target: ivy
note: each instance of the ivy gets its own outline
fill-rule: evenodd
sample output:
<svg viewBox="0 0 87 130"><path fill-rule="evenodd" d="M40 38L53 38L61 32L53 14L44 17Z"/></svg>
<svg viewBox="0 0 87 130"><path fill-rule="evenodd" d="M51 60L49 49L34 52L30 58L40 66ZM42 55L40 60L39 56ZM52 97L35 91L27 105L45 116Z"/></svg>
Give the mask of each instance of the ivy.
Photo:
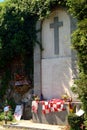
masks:
<svg viewBox="0 0 87 130"><path fill-rule="evenodd" d="M75 31L74 32L72 35L72 41L74 49L78 50L77 51L78 57L78 63L80 64L78 64L80 68L80 70L84 72L86 75L87 73L87 19L85 19L81 21L78 23L78 29Z"/></svg>
<svg viewBox="0 0 87 130"><path fill-rule="evenodd" d="M83 109L85 110L85 114L87 118L87 104L86 106L87 102L87 14L86 12L87 8L87 4L86 0L67 0L67 4L69 7L69 11L73 16L77 18L78 22L77 21L78 26L77 24L77 29L73 32L72 37L73 48L77 51L78 60L77 64L78 63L79 72L78 77L79 78L74 81L74 86L72 88L74 92L78 94L79 99L81 100L83 105Z"/></svg>
<svg viewBox="0 0 87 130"><path fill-rule="evenodd" d="M81 19L87 18L87 12L86 14L87 6L86 0L67 0L67 6L69 6L69 11L71 14L72 15L78 19L79 20L83 20Z"/></svg>
<svg viewBox="0 0 87 130"><path fill-rule="evenodd" d="M11 80L11 74L10 69L7 69L3 74L1 81L1 87L0 94L0 98L3 98L5 95L9 85L9 81Z"/></svg>
<svg viewBox="0 0 87 130"><path fill-rule="evenodd" d="M25 71L27 75L31 80L33 83L33 49L37 42L39 44L42 49L41 42L40 44L37 40L37 34L38 30L36 30L36 24L39 19L41 20L47 17L48 17L51 12L51 10L57 7L58 6L64 6L66 2L65 0L56 0L31 0L8 0L4 2L0 6L0 12L1 10L0 19L0 69L3 73L1 84L1 86L2 86L0 91L1 93L1 97L3 97L6 93L7 90L9 86L9 82L11 79L12 72L11 71L11 65L13 61L16 57L21 57L25 67Z"/></svg>
<svg viewBox="0 0 87 130"><path fill-rule="evenodd" d="M1 5L1 12L2 12L0 16L1 21L0 26L0 42L1 46L0 55L0 66L1 70L3 68L5 69L7 64L8 64L12 61L14 57L20 56L24 57L25 55L33 53L33 51L32 51L36 43L39 43L40 47L41 45L42 44L37 41L37 35L36 24L39 19L44 19L44 18L49 16L50 13L53 8L60 5L64 6L66 2L66 0L62 0L62 3L61 0L31 0L33 1L29 0L9 0L5 2L4 1L4 5Z"/></svg>

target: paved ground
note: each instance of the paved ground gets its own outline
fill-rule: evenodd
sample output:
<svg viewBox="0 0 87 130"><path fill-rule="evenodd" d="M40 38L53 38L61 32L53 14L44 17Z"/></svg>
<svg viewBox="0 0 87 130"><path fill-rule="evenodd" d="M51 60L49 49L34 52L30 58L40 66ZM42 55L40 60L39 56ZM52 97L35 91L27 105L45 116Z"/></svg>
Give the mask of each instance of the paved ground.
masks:
<svg viewBox="0 0 87 130"><path fill-rule="evenodd" d="M24 121L26 120L21 120L21 121L13 123L9 123L6 125L4 125L4 128L0 128L0 130L3 130L1 129L5 130L4 129L7 130L8 130L9 127L9 130L14 129L16 129L20 130L18 129L24 130L28 129L29 130L65 130L65 126L52 125L46 124L37 123L33 123L32 120L28 120Z"/></svg>

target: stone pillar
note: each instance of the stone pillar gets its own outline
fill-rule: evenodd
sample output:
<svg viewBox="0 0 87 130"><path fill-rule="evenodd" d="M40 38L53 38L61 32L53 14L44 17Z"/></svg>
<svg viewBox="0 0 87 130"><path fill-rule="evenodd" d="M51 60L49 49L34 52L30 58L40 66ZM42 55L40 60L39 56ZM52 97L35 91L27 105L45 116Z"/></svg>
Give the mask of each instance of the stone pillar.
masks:
<svg viewBox="0 0 87 130"><path fill-rule="evenodd" d="M41 51L40 46L36 43L34 50L34 94L38 95L40 98L41 92ZM37 34L37 38L40 43L41 43L41 32L39 31ZM37 30L40 30L41 27L41 23L42 22L38 21L36 27Z"/></svg>

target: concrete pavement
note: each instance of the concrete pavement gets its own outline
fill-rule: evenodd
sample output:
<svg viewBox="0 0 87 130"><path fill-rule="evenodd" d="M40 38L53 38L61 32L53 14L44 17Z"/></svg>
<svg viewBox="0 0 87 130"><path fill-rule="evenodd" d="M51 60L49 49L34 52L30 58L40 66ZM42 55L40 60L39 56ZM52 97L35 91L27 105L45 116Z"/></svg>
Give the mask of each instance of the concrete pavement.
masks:
<svg viewBox="0 0 87 130"><path fill-rule="evenodd" d="M24 129L33 130L64 130L65 126L53 125L45 124L37 123L33 123L33 121L31 120L20 120L20 121L12 123L8 124L10 123L2 125L6 128L13 128L11 129L15 128L19 129L23 129L26 130Z"/></svg>

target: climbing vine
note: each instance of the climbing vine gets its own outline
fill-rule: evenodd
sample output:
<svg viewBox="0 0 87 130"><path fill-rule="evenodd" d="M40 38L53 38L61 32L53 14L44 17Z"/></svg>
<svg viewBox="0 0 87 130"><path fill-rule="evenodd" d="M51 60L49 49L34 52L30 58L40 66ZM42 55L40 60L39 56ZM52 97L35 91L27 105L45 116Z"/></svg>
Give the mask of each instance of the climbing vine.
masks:
<svg viewBox="0 0 87 130"><path fill-rule="evenodd" d="M18 57L20 57L25 65L25 68L26 74L30 74L33 82L33 49L36 43L37 43L40 45L42 44L37 41L37 34L38 30L36 30L36 24L39 19L41 20L45 18L46 17L48 17L52 9L57 6L65 6L66 1L64 0L60 1L62 0L31 0L8 0L4 2L0 6L0 12L1 10L0 19L0 70L3 70L1 71L6 72L8 67L9 68L11 73L11 65L14 59ZM5 91L1 93L3 95L7 88L10 78L6 84L7 85L2 84L3 87L2 91ZM7 73L5 76L5 80L3 77L2 79L2 83L4 79L4 83L5 83L6 77L7 75L7 80L8 78Z"/></svg>
<svg viewBox="0 0 87 130"><path fill-rule="evenodd" d="M85 110L85 114L87 118L87 14L86 12L87 8L87 4L86 0L67 0L67 4L69 7L69 9L70 13L74 16L72 17L76 17L78 21L77 23L77 27L76 31L73 32L72 37L73 48L77 51L78 60L77 64L78 62L78 67L79 71L78 78L75 80L73 88L72 88L74 92L78 94L79 99L81 100L83 105L83 109ZM86 125L87 127L87 122Z"/></svg>

